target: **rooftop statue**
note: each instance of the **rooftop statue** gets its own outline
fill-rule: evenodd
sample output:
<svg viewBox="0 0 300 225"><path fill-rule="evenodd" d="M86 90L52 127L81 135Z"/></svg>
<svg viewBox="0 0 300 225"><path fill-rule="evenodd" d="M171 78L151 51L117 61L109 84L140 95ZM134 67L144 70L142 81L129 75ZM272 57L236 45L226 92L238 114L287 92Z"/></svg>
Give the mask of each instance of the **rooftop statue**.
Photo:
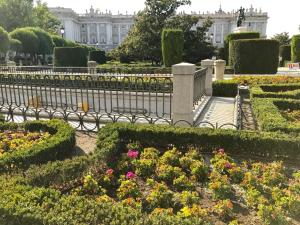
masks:
<svg viewBox="0 0 300 225"><path fill-rule="evenodd" d="M245 21L246 19L245 14L245 10L242 6L238 11L238 12L237 27L241 27L244 20Z"/></svg>

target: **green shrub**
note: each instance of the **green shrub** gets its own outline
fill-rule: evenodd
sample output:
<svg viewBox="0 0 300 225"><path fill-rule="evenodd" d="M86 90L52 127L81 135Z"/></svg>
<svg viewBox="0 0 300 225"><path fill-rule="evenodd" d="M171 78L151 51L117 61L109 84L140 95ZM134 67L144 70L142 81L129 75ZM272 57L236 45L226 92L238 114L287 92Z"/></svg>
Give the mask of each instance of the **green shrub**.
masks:
<svg viewBox="0 0 300 225"><path fill-rule="evenodd" d="M300 101L294 100L280 99L258 98L252 98L251 101L254 114L258 124L261 130L264 131L274 132L278 131L291 134L295 136L299 136L300 130L300 126L294 124L290 122L285 118L281 115L280 110L295 109L300 109Z"/></svg>
<svg viewBox="0 0 300 225"><path fill-rule="evenodd" d="M57 67L87 67L87 57L85 49L81 47L56 47L54 50L54 57L55 57L54 61L54 65Z"/></svg>
<svg viewBox="0 0 300 225"><path fill-rule="evenodd" d="M53 161L58 159L62 159L69 155L73 149L75 144L75 131L68 124L61 121L56 120L52 120L48 122L41 121L27 122L22 125L26 131L38 131L43 130L49 132L52 136L46 140L39 144L33 146L28 149L20 151L13 152L5 155L0 158L0 172L4 172L12 170L19 168L28 168L32 164L41 164L49 161ZM12 123L5 123L0 125L0 130L17 129L19 125Z"/></svg>
<svg viewBox="0 0 300 225"><path fill-rule="evenodd" d="M300 83L293 83L291 84L279 84L263 85L251 88L251 95L252 97L265 98L285 98L296 99L300 99Z"/></svg>
<svg viewBox="0 0 300 225"><path fill-rule="evenodd" d="M229 46L231 41L242 39L255 39L260 38L260 33L256 32L245 32L241 33L232 33L227 35L224 41L224 56L226 57L222 59L226 60L227 64L230 65L229 62Z"/></svg>
<svg viewBox="0 0 300 225"><path fill-rule="evenodd" d="M22 50L22 44L19 40L15 39L10 39L10 50L16 52L21 52Z"/></svg>
<svg viewBox="0 0 300 225"><path fill-rule="evenodd" d="M15 39L19 40L22 44L22 49L24 53L34 54L38 53L39 47L39 39L37 35L31 30L27 28L18 28L10 33L10 37L13 39Z"/></svg>
<svg viewBox="0 0 300 225"><path fill-rule="evenodd" d="M279 54L282 57L281 66L284 66L284 62L289 61L291 61L291 45L282 45L281 47L280 45Z"/></svg>
<svg viewBox="0 0 300 225"><path fill-rule="evenodd" d="M67 41L63 38L61 36L55 35L53 35L51 36L54 44L54 47L67 47Z"/></svg>
<svg viewBox="0 0 300 225"><path fill-rule="evenodd" d="M293 36L291 44L291 58L292 62L297 63L295 62L300 62L300 35L296 35L294 36Z"/></svg>
<svg viewBox="0 0 300 225"><path fill-rule="evenodd" d="M164 64L166 67L170 67L175 64L180 63L182 62L183 52L184 38L183 31L181 30L175 30L167 29L162 31L162 52Z"/></svg>
<svg viewBox="0 0 300 225"><path fill-rule="evenodd" d="M0 52L5 53L9 50L10 44L9 40L9 36L7 32L8 31L5 31L1 26L0 29Z"/></svg>
<svg viewBox="0 0 300 225"><path fill-rule="evenodd" d="M96 51L90 51L89 54L89 60L91 61L95 61L99 64L105 64L106 62L106 58L105 51L98 50Z"/></svg>
<svg viewBox="0 0 300 225"><path fill-rule="evenodd" d="M5 118L4 115L0 114L0 123L1 123L5 122Z"/></svg>
<svg viewBox="0 0 300 225"><path fill-rule="evenodd" d="M236 81L232 80L223 80L221 81L217 81L213 82L213 96L226 97L236 97L238 93L238 84Z"/></svg>
<svg viewBox="0 0 300 225"><path fill-rule="evenodd" d="M243 74L273 74L277 73L277 71L279 60L278 56L279 54L279 45L278 41L273 40L253 39L248 40L238 40L230 42L229 53L230 51L230 65L232 65L236 73Z"/></svg>
<svg viewBox="0 0 300 225"><path fill-rule="evenodd" d="M27 27L26 29L30 30L31 31L37 36L39 40L38 43L39 43L38 47L38 51L37 53L42 55L51 54L52 54L54 46L53 40L52 39L50 35L45 31L44 30L37 27Z"/></svg>

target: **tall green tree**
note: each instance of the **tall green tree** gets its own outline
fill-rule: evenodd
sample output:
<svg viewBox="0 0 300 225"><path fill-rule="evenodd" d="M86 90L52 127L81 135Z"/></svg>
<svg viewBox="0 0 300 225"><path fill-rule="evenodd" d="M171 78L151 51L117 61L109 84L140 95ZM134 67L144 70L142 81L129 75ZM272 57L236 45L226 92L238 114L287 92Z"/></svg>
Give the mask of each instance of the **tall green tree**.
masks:
<svg viewBox="0 0 300 225"><path fill-rule="evenodd" d="M33 24L32 9L33 11L33 0L0 0L0 26L5 27L3 28L10 32L16 28L25 26L29 26Z"/></svg>
<svg viewBox="0 0 300 225"><path fill-rule="evenodd" d="M193 63L197 63L204 59L210 58L213 56L215 48L213 47L211 43L207 41L206 34L213 23L212 19L208 19L203 22L202 26L196 26L200 18L198 16L186 15L177 15L172 17L167 21L166 26L167 28L178 29L183 30L184 36L184 47L183 60L187 62Z"/></svg>
<svg viewBox="0 0 300 225"><path fill-rule="evenodd" d="M51 13L46 3L43 3L39 0L36 2L36 6L33 9L33 19L34 25L52 34L56 34L56 33L59 28L61 24L60 20L55 16Z"/></svg>
<svg viewBox="0 0 300 225"><path fill-rule="evenodd" d="M135 23L133 27L125 40L118 50L120 56L124 55L128 55L128 57L133 57L137 59L150 60L157 64L161 63L162 59L161 44L161 39L162 31L166 24L167 20L171 17L175 15L176 11L180 6L189 4L192 2L189 0L145 0L145 9L138 14L135 20Z"/></svg>
<svg viewBox="0 0 300 225"><path fill-rule="evenodd" d="M277 40L279 42L279 46L285 45L289 45L291 41L291 39L288 32L281 32L283 33L276 34L270 39L275 40Z"/></svg>
<svg viewBox="0 0 300 225"><path fill-rule="evenodd" d="M0 29L0 53L5 53L9 50L10 44L9 40L9 36L7 32L8 31L5 31L1 26Z"/></svg>

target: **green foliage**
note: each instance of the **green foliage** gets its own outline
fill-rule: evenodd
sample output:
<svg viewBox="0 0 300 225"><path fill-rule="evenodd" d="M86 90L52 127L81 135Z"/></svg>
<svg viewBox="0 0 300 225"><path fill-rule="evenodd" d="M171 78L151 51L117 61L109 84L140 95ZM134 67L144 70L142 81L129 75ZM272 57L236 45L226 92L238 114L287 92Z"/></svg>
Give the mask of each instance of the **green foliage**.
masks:
<svg viewBox="0 0 300 225"><path fill-rule="evenodd" d="M260 38L260 33L256 32L245 32L243 33L232 33L227 35L224 41L224 50L225 58L223 58L227 63L228 65L232 66L234 65L230 64L229 57L229 50L230 42L235 40L246 39L253 39Z"/></svg>
<svg viewBox="0 0 300 225"><path fill-rule="evenodd" d="M236 81L232 80L223 80L221 81L217 81L213 82L213 96L230 97L236 97L238 93L238 84Z"/></svg>
<svg viewBox="0 0 300 225"><path fill-rule="evenodd" d="M28 122L23 124L24 129L30 131L37 131L44 130L53 135L50 138L41 143L19 152L14 152L7 154L0 158L0 172L3 172L13 170L17 168L28 168L32 164L39 164L44 163L49 161L53 161L68 156L72 150L75 144L75 133L73 129L67 124L63 122L55 120L48 122ZM9 124L0 124L0 130L4 130L8 128ZM11 125L15 126L14 124Z"/></svg>
<svg viewBox="0 0 300 225"><path fill-rule="evenodd" d="M300 35L295 35L294 37L293 35L291 46L291 58L292 62L300 62Z"/></svg>
<svg viewBox="0 0 300 225"><path fill-rule="evenodd" d="M37 35L34 32L27 28L19 28L10 33L10 36L11 38L19 40L22 44L22 48L24 53L34 54L38 53L39 49L39 39Z"/></svg>
<svg viewBox="0 0 300 225"><path fill-rule="evenodd" d="M0 52L2 53L6 53L9 49L10 45L9 36L7 32L1 27L0 28Z"/></svg>
<svg viewBox="0 0 300 225"><path fill-rule="evenodd" d="M296 136L299 135L300 130L300 126L287 121L280 113L279 109L283 110L287 110L300 109L300 102L296 100L280 99L257 98L253 98L251 99L253 111L261 130L266 131L279 131L288 133L292 134Z"/></svg>
<svg viewBox="0 0 300 225"><path fill-rule="evenodd" d="M55 47L67 47L67 41L63 38L61 36L55 35L53 35L51 36Z"/></svg>
<svg viewBox="0 0 300 225"><path fill-rule="evenodd" d="M171 67L171 66L182 62L183 50L183 44L184 39L183 32L182 30L163 30L162 35L162 52L164 64L167 67Z"/></svg>
<svg viewBox="0 0 300 225"><path fill-rule="evenodd" d="M251 88L251 95L252 97L265 98L285 98L296 99L300 99L300 83L293 83L291 84L278 84L262 85Z"/></svg>
<svg viewBox="0 0 300 225"><path fill-rule="evenodd" d="M55 47L54 52L54 57L55 57L54 61L54 65L57 67L86 67L87 65L87 57L85 49L82 47Z"/></svg>
<svg viewBox="0 0 300 225"><path fill-rule="evenodd" d="M90 61L95 61L99 64L105 64L106 62L106 58L105 51L98 50L96 51L90 51L89 53L89 57Z"/></svg>
<svg viewBox="0 0 300 225"><path fill-rule="evenodd" d="M15 39L11 39L9 40L10 42L10 50L16 52L22 52L22 44L19 40Z"/></svg>
<svg viewBox="0 0 300 225"><path fill-rule="evenodd" d="M274 40L254 39L247 39L241 40L231 41L229 50L230 60L229 58L230 63L238 74L273 74L277 73L277 70L279 61L278 57L279 53L279 46L278 42Z"/></svg>
<svg viewBox="0 0 300 225"><path fill-rule="evenodd" d="M27 29L33 32L38 38L39 47L38 45L38 51L37 53L42 55L51 54L52 54L54 46L53 40L52 39L50 35L45 31L39 28L35 27L28 27Z"/></svg>
<svg viewBox="0 0 300 225"><path fill-rule="evenodd" d="M116 73L135 74L171 74L171 68L162 67L156 66L145 66L137 64L120 64L112 65L104 64L106 65L101 65L97 67L104 73Z"/></svg>
<svg viewBox="0 0 300 225"><path fill-rule="evenodd" d="M276 34L270 39L275 40L279 42L279 46L288 45L290 45L291 38L290 40L289 34L288 32L284 32L282 33Z"/></svg>
<svg viewBox="0 0 300 225"><path fill-rule="evenodd" d="M279 53L282 58L281 65L282 66L284 66L284 62L287 61L291 61L291 45L282 45L281 47L280 45Z"/></svg>

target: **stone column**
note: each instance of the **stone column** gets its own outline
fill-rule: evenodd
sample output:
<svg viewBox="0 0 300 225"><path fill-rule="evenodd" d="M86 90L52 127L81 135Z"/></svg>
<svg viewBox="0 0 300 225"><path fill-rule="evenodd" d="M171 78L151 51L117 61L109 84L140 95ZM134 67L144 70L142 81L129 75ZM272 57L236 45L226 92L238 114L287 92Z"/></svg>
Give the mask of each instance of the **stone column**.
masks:
<svg viewBox="0 0 300 225"><path fill-rule="evenodd" d="M224 75L225 71L226 61L224 60L217 60L214 62L215 76L216 80L222 80L224 79Z"/></svg>
<svg viewBox="0 0 300 225"><path fill-rule="evenodd" d="M89 43L90 45L90 24L87 24L87 41L86 39L88 45Z"/></svg>
<svg viewBox="0 0 300 225"><path fill-rule="evenodd" d="M175 125L184 126L188 126L193 125L193 111L194 77L196 69L195 64L183 63L172 66L172 73L174 77L173 82L173 91L172 114L172 120Z"/></svg>
<svg viewBox="0 0 300 225"><path fill-rule="evenodd" d="M206 59L201 61L201 65L203 68L207 68L206 76L205 89L206 95L211 96L212 96L212 91L213 93L212 86L213 72L214 60Z"/></svg>
<svg viewBox="0 0 300 225"><path fill-rule="evenodd" d="M97 74L97 66L98 66L97 62L93 61L88 61L88 73L91 74Z"/></svg>
<svg viewBox="0 0 300 225"><path fill-rule="evenodd" d="M119 23L118 28L118 33L119 31L118 35L119 41L119 46L121 43L121 26Z"/></svg>
<svg viewBox="0 0 300 225"><path fill-rule="evenodd" d="M111 45L112 43L112 24L111 23L107 23L106 26L106 33L107 37L106 40L107 38L106 43L107 45Z"/></svg>

